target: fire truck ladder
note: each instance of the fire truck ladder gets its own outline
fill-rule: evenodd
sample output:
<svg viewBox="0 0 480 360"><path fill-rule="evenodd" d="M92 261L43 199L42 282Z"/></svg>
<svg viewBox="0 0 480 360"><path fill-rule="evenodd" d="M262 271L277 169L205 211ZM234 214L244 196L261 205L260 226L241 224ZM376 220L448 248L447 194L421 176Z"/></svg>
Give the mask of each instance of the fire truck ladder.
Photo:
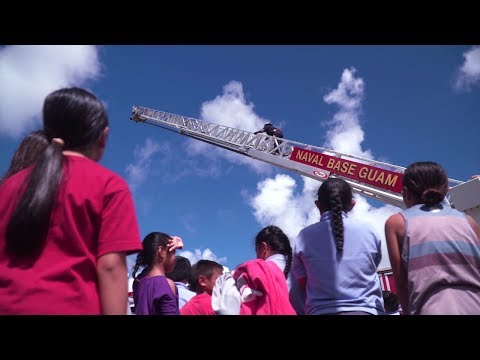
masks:
<svg viewBox="0 0 480 360"><path fill-rule="evenodd" d="M342 178L350 184L354 192L397 207L405 208L400 191L394 191L373 185L358 178L354 179L348 176L346 168L341 172L312 165L298 161L298 154L324 155L334 162L338 160L362 165L382 171L386 171L399 175L397 181L401 182L401 176L406 168L382 162L350 155L324 148L305 144L286 139L281 139L261 133L256 135L251 132L192 118L138 106L132 106L131 121L146 123L179 133L204 142L289 170L320 181L324 180L330 176ZM449 179L452 185L463 184L460 180ZM297 155L293 161L292 153ZM446 202L450 205L447 197Z"/></svg>

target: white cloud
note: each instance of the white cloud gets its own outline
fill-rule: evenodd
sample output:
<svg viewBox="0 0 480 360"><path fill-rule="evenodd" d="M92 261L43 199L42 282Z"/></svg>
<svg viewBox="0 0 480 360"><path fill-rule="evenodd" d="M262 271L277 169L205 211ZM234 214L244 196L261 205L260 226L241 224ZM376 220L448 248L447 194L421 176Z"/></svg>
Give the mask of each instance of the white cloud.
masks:
<svg viewBox="0 0 480 360"><path fill-rule="evenodd" d="M203 259L207 260L211 260L217 262L221 264L226 263L227 259L226 257L217 257L208 247L204 250L196 249L192 252L187 250L181 251L177 254L184 257L185 257L189 259L192 265L199 261Z"/></svg>
<svg viewBox="0 0 480 360"><path fill-rule="evenodd" d="M96 47L87 45L62 46L26 45L0 47L0 134L16 137L27 130L40 127L40 116L44 99L49 93L59 88L69 86L83 86L88 80L95 79L99 76L101 68Z"/></svg>
<svg viewBox="0 0 480 360"><path fill-rule="evenodd" d="M313 201L313 197L309 188L304 186L302 194L295 196L296 183L294 179L288 175L279 174L272 178L268 178L262 181L257 184L257 194L251 199L250 204L254 211L254 215L257 220L262 226L275 225L281 228L292 242L298 233L306 224L305 213Z"/></svg>
<svg viewBox="0 0 480 360"><path fill-rule="evenodd" d="M469 91L475 85L480 84L480 46L474 46L462 55L465 59L464 62L457 71L457 74L454 83L454 89L461 91Z"/></svg>
<svg viewBox="0 0 480 360"><path fill-rule="evenodd" d="M328 104L334 104L339 106L339 110L328 124L334 127L327 132L327 143L323 146L347 154L372 159L372 155L370 150L362 151L361 144L364 140L364 132L360 126L361 104L364 97L364 89L365 87L363 79L354 77L356 69L352 68L343 70L340 83L337 88L324 96L324 101Z"/></svg>
<svg viewBox="0 0 480 360"><path fill-rule="evenodd" d="M250 198L250 204L257 220L262 226L277 225L286 233L293 245L300 229L319 221L320 215L314 203L321 182L306 177L302 177L303 182L301 191L296 192L297 185L294 179L287 175L278 175L274 178L266 179L258 183L256 194ZM337 88L325 95L324 100L327 104L336 104L339 108L332 120L328 122L327 140L323 146L340 152L371 159L373 158L370 150L363 150L361 145L364 140L364 132L361 127L360 122L361 107L365 88L363 79L355 77L356 70L352 68L344 70ZM362 218L370 222L382 239L382 261L379 268L390 267L384 235L384 224L389 215L399 211L399 209L389 205L378 208L373 207L361 196L355 195L357 204L352 211L351 216Z"/></svg>
<svg viewBox="0 0 480 360"><path fill-rule="evenodd" d="M254 104L246 100L244 95L242 83L235 81L231 81L223 87L223 94L217 96L214 100L203 102L201 109L201 118L206 121L226 126L254 132L262 128L269 120L259 117L254 111ZM187 152L197 154L201 154L210 158L222 158L236 164L244 164L250 167L255 171L259 173L267 173L271 172L271 167L263 162L256 161L248 157L195 140L189 141Z"/></svg>
<svg viewBox="0 0 480 360"><path fill-rule="evenodd" d="M168 152L168 144L163 144L161 145L149 138L147 138L143 146L136 146L134 152L134 162L127 165L126 169L127 177L127 181L132 191L135 191L137 187L143 183L146 179L149 174L151 167L152 158L154 154L160 151L164 152Z"/></svg>
<svg viewBox="0 0 480 360"><path fill-rule="evenodd" d="M364 95L364 83L362 79L353 77L357 69L351 68L343 71L340 82L337 88L324 96L324 101L329 104L336 103L343 109L346 111L356 112L360 109L362 100Z"/></svg>

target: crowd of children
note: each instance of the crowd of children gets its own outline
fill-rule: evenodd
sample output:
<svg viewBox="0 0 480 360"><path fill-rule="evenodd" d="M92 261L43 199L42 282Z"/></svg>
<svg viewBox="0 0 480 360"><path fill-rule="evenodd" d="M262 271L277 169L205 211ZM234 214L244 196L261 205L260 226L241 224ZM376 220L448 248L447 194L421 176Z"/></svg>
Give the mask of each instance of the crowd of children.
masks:
<svg viewBox="0 0 480 360"><path fill-rule="evenodd" d="M259 231L255 238L255 257L226 272L221 264L210 260L201 260L192 265L187 258L175 255L177 249L183 248L182 238L161 232L151 232L141 241L132 197L127 183L118 175L98 164L106 147L109 130L108 115L102 102L92 92L75 87L56 90L47 96L43 105L43 129L29 134L18 147L10 167L0 181L0 314L127 314L127 255L137 253L133 274L133 295L136 315L293 315L480 314L480 228L473 218L444 204L448 188L448 178L442 166L433 162L415 162L408 167L402 177L403 197L406 208L388 219L384 230L398 294L382 291L377 273L382 256L380 236L368 222L351 218L349 214L355 205L351 185L339 178L330 178L321 183L314 201L320 216L319 221L301 230L295 239L289 239L278 224L267 226ZM268 124L260 131L271 132L274 127Z"/></svg>

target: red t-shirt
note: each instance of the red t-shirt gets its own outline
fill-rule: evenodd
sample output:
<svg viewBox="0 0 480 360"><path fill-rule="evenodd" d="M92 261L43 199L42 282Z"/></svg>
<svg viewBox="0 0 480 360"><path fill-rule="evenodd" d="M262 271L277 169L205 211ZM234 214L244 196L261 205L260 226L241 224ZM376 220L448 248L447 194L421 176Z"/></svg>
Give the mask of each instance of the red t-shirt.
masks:
<svg viewBox="0 0 480 360"><path fill-rule="evenodd" d="M45 249L32 267L26 268L12 266L5 250L5 235L7 226L17 201L20 186L32 168L23 170L9 178L0 188L0 314L100 314L101 310L97 282L96 263L100 256L113 252L124 252L128 254L142 249L142 245L132 198L128 185L120 176L87 158L75 156L64 156L63 181L51 215Z"/></svg>
<svg viewBox="0 0 480 360"><path fill-rule="evenodd" d="M193 296L188 302L187 300L186 304L180 309L180 315L216 315L213 309L211 304L212 300L212 296L206 292Z"/></svg>

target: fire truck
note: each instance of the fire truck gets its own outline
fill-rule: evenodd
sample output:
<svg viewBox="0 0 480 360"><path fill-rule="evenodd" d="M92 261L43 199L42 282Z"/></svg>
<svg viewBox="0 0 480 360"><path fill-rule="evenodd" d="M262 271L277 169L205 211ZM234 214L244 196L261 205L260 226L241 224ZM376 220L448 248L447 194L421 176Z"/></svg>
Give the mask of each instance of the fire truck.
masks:
<svg viewBox="0 0 480 360"><path fill-rule="evenodd" d="M406 168L387 163L351 155L328 149L298 142L261 133L256 134L252 132L209 122L193 118L139 106L133 106L130 120L140 123L149 124L184 135L269 164L321 181L331 177L341 178L351 185L353 192L404 209L405 207L401 194L402 188L401 177ZM449 178L450 188L445 200L446 206L451 206L472 216L480 224L480 177L465 182ZM381 281L382 290L396 292L391 269L379 269L378 273Z"/></svg>

